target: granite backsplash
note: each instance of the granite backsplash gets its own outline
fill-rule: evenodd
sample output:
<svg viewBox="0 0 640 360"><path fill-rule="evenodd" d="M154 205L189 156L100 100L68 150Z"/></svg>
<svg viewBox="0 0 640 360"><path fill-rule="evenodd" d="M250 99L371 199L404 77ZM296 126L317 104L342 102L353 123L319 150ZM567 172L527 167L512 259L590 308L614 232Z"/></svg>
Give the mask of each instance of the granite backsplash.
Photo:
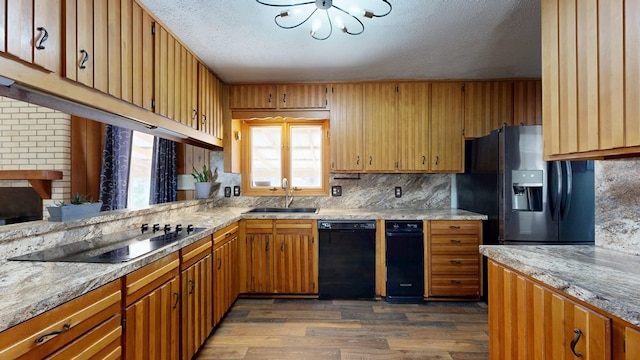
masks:
<svg viewBox="0 0 640 360"><path fill-rule="evenodd" d="M327 196L319 197L294 197L293 207L350 208L390 209L398 208L431 209L443 209L451 207L451 179L453 175L447 174L361 174L358 179L358 174L332 174L330 180L330 186L342 186L342 196L338 197ZM284 205L284 197L264 197L244 196L224 198L224 187L240 186L242 177L238 174L223 173L223 152L211 152L211 163L212 169L218 168L218 185L214 189L217 206L246 207L279 207ZM402 187L402 197L396 198L394 192L396 186Z"/></svg>
<svg viewBox="0 0 640 360"><path fill-rule="evenodd" d="M621 159L601 161L596 161L595 166L595 225L596 245L607 248L633 254L640 255L640 159Z"/></svg>

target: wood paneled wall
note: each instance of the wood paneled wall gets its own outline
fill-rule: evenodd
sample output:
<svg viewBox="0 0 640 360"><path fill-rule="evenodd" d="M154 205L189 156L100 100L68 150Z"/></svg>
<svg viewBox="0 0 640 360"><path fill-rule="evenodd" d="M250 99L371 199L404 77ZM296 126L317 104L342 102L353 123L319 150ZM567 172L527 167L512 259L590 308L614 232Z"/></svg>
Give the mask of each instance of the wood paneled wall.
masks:
<svg viewBox="0 0 640 360"><path fill-rule="evenodd" d="M71 116L71 195L76 193L87 194L95 200L99 200L100 182L100 177L102 161L102 153L104 145L104 138L105 124L95 121L75 116Z"/></svg>

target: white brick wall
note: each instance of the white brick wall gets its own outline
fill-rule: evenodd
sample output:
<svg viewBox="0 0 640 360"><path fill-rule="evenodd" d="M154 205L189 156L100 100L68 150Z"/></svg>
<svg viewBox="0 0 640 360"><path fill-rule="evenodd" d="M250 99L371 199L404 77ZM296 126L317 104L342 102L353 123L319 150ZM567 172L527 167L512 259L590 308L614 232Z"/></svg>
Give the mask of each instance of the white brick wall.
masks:
<svg viewBox="0 0 640 360"><path fill-rule="evenodd" d="M52 180L52 199L43 199L43 215L45 219L49 216L45 207L57 201L69 200L71 184L70 180L71 160L70 138L71 134L70 115L50 109L4 97L0 97L0 170L57 170L63 172L63 180ZM26 181L6 181L0 181L0 187L27 187L31 185Z"/></svg>

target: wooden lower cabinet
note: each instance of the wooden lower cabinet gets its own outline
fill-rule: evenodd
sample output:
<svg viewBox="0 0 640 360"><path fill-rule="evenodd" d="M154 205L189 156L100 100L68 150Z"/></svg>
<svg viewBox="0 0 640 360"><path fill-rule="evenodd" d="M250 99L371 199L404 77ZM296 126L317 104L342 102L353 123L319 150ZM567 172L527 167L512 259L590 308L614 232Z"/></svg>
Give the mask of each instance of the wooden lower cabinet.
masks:
<svg viewBox="0 0 640 360"><path fill-rule="evenodd" d="M179 254L176 252L129 274L124 277L125 301L125 341L124 346L126 359L179 359L180 331L180 301Z"/></svg>
<svg viewBox="0 0 640 360"><path fill-rule="evenodd" d="M469 221L463 220L431 220L426 227L428 236L425 248L426 281L425 292L427 297L480 297L482 287L481 256L478 249L482 241L482 221L478 220Z"/></svg>
<svg viewBox="0 0 640 360"><path fill-rule="evenodd" d="M624 342L625 346L625 359L628 360L636 359L640 359L640 329L630 327L626 327L624 336L626 337Z"/></svg>
<svg viewBox="0 0 640 360"><path fill-rule="evenodd" d="M611 359L612 349L611 318L583 306L555 291L547 288L518 273L490 260L488 268L489 294L489 345L491 359L551 359L555 360L568 359Z"/></svg>
<svg viewBox="0 0 640 360"><path fill-rule="evenodd" d="M240 241L240 293L273 293L271 272L272 266L273 238L273 220L245 220L241 222L244 231L244 241Z"/></svg>
<svg viewBox="0 0 640 360"><path fill-rule="evenodd" d="M238 268L238 223L233 223L214 234L213 269L213 326L217 325L225 314L231 307L237 298L239 293Z"/></svg>
<svg viewBox="0 0 640 360"><path fill-rule="evenodd" d="M122 353L121 344L122 328L120 322L121 301L122 295L119 281L114 281L0 333L0 359L33 359L49 357L56 359L69 359L74 357L98 359L115 359L120 358Z"/></svg>
<svg viewBox="0 0 640 360"><path fill-rule="evenodd" d="M180 250L181 256L181 300L182 306L181 311L181 349L182 359L191 359L213 330L212 316L213 312L212 249L212 240L210 235Z"/></svg>

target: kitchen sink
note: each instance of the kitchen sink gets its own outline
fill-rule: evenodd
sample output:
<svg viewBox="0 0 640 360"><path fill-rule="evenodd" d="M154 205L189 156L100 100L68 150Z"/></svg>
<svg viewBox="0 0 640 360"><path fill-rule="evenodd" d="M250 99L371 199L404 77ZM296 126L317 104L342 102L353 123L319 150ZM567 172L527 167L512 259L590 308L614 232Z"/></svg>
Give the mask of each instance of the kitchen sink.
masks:
<svg viewBox="0 0 640 360"><path fill-rule="evenodd" d="M266 207L259 208L255 208L248 211L245 213L318 213L319 208L286 208Z"/></svg>

